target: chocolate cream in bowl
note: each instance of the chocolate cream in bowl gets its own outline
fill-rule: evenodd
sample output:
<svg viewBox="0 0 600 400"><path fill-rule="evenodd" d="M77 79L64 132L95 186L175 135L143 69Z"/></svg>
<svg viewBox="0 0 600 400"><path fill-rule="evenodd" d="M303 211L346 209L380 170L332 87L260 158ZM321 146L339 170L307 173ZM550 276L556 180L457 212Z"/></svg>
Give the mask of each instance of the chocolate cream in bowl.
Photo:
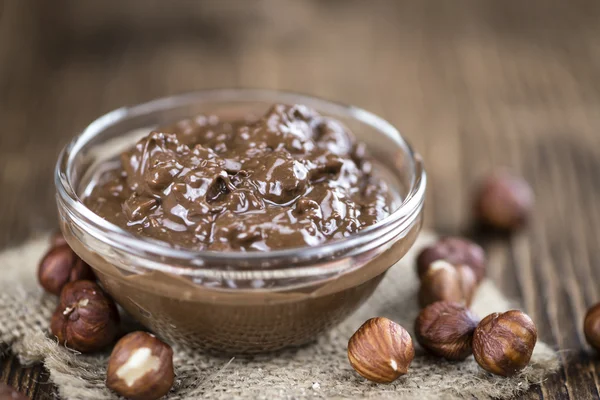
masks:
<svg viewBox="0 0 600 400"><path fill-rule="evenodd" d="M107 220L133 233L164 241L177 248L216 251L264 251L311 246L346 237L389 216L392 199L387 184L375 174L364 144L357 141L349 130L336 120L321 115L309 108L301 105L288 106L275 104L263 117L224 123L215 116L199 116L154 130L121 155L119 164L102 172L93 183L84 200L89 208Z"/></svg>

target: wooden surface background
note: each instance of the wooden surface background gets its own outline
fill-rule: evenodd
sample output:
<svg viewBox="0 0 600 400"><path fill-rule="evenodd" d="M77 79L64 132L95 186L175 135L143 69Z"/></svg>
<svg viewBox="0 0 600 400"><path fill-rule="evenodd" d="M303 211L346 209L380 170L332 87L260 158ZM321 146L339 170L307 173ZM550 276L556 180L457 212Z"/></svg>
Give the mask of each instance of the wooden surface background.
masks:
<svg viewBox="0 0 600 400"><path fill-rule="evenodd" d="M52 171L59 149L92 119L116 107L174 93L209 87L258 87L290 89L355 104L381 114L399 127L425 159L429 178L426 225L450 235L469 231L471 194L478 178L496 167L508 165L532 183L538 200L531 228L509 239L476 235L490 253L490 275L506 294L519 301L536 322L542 339L559 349L564 368L525 395L525 399L599 399L600 358L586 347L581 325L586 308L599 299L600 177L600 2L500 1L297 1L293 0L176 2L133 0L122 2L4 0L0 22L0 248L15 245L38 232L54 228L56 215ZM22 368L10 354L0 360L0 380L16 386L34 398L52 398L52 389L41 367Z"/></svg>

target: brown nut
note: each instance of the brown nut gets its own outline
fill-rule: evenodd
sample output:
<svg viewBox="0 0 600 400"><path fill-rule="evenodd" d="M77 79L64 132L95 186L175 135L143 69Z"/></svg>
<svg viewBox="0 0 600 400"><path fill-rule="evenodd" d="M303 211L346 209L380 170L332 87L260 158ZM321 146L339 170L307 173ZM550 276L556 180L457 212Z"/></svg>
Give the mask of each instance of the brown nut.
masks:
<svg viewBox="0 0 600 400"><path fill-rule="evenodd" d="M530 187L526 181L521 178L503 172L488 177L483 183L476 198L475 205L475 216L481 223L496 229L508 231L515 230L525 225L533 208L534 202L534 196Z"/></svg>
<svg viewBox="0 0 600 400"><path fill-rule="evenodd" d="M457 237L447 237L441 239L432 245L422 250L417 259L417 272L420 278L424 276L432 263L438 260L444 260L453 265L465 265L472 268L478 282L484 279L486 272L486 259L484 250L477 244L468 240Z"/></svg>
<svg viewBox="0 0 600 400"><path fill-rule="evenodd" d="M477 283L475 275L472 269L464 265L454 266L446 261L442 260L437 260L432 263L429 269L422 279L419 294L419 301L422 308L438 301L449 301L464 304L469 307L477 287Z"/></svg>
<svg viewBox="0 0 600 400"><path fill-rule="evenodd" d="M66 243L57 247L52 248L42 259L38 268L38 280L41 286L48 292L55 295L60 295L62 288L69 282L80 280L95 280L95 276L89 265L84 262Z"/></svg>
<svg viewBox="0 0 600 400"><path fill-rule="evenodd" d="M113 349L109 360L106 383L108 388L129 399L138 400L154 400L166 395L172 387L174 381L173 352L170 346L149 333L138 331L129 334L120 339Z"/></svg>
<svg viewBox="0 0 600 400"><path fill-rule="evenodd" d="M450 302L441 301L432 304L423 309L420 313L415 322L415 336L420 345L434 355L450 360L463 360L473 353L471 345L473 334L479 320L471 311L462 305Z"/></svg>
<svg viewBox="0 0 600 400"><path fill-rule="evenodd" d="M584 322L584 333L587 341L592 347L598 351L600 351L600 302L589 309L586 314Z"/></svg>
<svg viewBox="0 0 600 400"><path fill-rule="evenodd" d="M506 376L512 376L526 367L529 362L537 340L537 329L530 317L519 310L512 310L504 313L494 313L489 315L480 322L475 330L472 344L474 357L479 365L487 371L497 375Z"/></svg>
<svg viewBox="0 0 600 400"><path fill-rule="evenodd" d="M403 327L387 318L378 317L367 320L353 335L348 342L348 358L352 367L362 376L369 380L380 383L390 383L406 373L414 357L414 349L411 337Z"/></svg>
<svg viewBox="0 0 600 400"><path fill-rule="evenodd" d="M57 247L68 243L64 237L64 236L60 230L56 230L51 236L50 239L50 243L51 247Z"/></svg>
<svg viewBox="0 0 600 400"><path fill-rule="evenodd" d="M61 344L78 351L85 353L97 351L102 349L114 341L118 332L119 315L115 303L95 282L81 280L66 284L62 291L59 304L52 317L51 324L51 330Z"/></svg>
<svg viewBox="0 0 600 400"><path fill-rule="evenodd" d="M29 398L22 393L18 391L14 388L13 387L3 383L0 383L0 400L28 400Z"/></svg>

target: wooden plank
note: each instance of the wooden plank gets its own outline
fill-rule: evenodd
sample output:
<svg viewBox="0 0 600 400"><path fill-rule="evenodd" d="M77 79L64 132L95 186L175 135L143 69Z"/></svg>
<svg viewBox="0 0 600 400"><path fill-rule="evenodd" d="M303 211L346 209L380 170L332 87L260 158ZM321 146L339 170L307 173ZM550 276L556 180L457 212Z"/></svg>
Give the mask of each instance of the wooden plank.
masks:
<svg viewBox="0 0 600 400"><path fill-rule="evenodd" d="M61 146L91 119L119 105L144 101L162 95L204 87L245 86L292 89L356 104L381 114L398 126L425 158L430 179L426 224L448 234L471 232L469 201L478 179L493 167L509 165L533 183L539 201L531 228L511 238L475 234L490 252L490 276L531 314L539 327L540 338L559 349L565 368L532 390L524 398L569 399L599 398L599 357L589 351L582 336L581 323L586 307L599 300L600 261L596 255L600 233L600 134L600 3L583 1L565 3L536 0L527 2L466 1L460 2L362 1L328 2L264 2L248 10L221 2L192 9L187 19L178 17L186 5L161 11L159 1L133 1L119 8L61 1L49 6L27 1L6 1L0 29L0 186L6 189L0 204L0 248L17 243L36 232L54 226L53 188L49 171ZM0 380L14 384L36 398L50 398L52 389L38 367L24 369L10 356L0 359ZM116 33L104 27L107 20L119 24L137 15L129 28ZM181 25L167 27L178 18ZM148 13L136 12L143 5Z"/></svg>

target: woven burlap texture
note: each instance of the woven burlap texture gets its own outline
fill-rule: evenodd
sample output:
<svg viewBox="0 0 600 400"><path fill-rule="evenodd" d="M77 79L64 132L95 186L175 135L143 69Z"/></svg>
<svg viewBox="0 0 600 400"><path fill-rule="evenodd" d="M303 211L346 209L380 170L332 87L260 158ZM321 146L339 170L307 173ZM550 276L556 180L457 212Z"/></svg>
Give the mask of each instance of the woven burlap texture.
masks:
<svg viewBox="0 0 600 400"><path fill-rule="evenodd" d="M472 357L463 362L453 363L427 356L417 345L416 355L408 374L389 385L378 385L366 381L354 372L347 361L346 348L349 337L366 319L376 316L386 316L401 324L412 333L413 322L418 312L416 300L417 281L413 267L415 253L433 240L433 234L423 233L412 250L398 265L391 268L374 295L350 318L314 343L298 349L286 350L272 354L250 357L221 358L182 348L175 347L176 384L167 399L209 398L218 399L338 398L418 399L455 398L508 398L526 390L558 367L556 352L543 343L538 341L530 366L517 376L509 379L493 376L480 369ZM59 346L47 332L49 318L56 305L56 298L44 294L37 286L35 270L39 259L48 247L47 236L6 251L0 255L0 343L14 351L23 363L43 362L62 399L113 399L118 397L106 389L104 382L108 354L81 355ZM482 317L494 311L503 311L513 306L490 281L485 281L479 289L472 309Z"/></svg>

